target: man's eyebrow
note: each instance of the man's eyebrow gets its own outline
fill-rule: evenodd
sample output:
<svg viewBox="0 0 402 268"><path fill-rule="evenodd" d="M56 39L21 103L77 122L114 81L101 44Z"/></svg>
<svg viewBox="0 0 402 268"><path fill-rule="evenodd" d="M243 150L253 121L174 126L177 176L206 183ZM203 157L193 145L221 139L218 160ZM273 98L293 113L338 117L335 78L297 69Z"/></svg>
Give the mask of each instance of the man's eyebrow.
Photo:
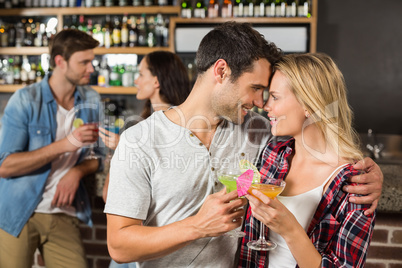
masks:
<svg viewBox="0 0 402 268"><path fill-rule="evenodd" d="M253 87L265 89L268 88L268 85L256 84L252 84L251 86Z"/></svg>

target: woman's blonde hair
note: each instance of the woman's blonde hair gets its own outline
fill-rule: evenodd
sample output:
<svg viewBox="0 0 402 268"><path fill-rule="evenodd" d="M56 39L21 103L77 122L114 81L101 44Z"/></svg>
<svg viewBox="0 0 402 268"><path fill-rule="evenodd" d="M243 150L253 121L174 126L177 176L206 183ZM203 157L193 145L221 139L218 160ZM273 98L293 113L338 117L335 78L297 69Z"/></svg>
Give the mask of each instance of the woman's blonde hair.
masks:
<svg viewBox="0 0 402 268"><path fill-rule="evenodd" d="M357 133L352 127L352 122L353 114L347 100L347 91L343 75L333 60L327 55L320 53L310 53L306 54L293 54L285 55L275 66L275 70L278 70L285 75L292 90L298 100L310 114L310 117L320 130L324 136L329 147L341 157L351 162L363 159L362 154L359 148L359 141Z"/></svg>

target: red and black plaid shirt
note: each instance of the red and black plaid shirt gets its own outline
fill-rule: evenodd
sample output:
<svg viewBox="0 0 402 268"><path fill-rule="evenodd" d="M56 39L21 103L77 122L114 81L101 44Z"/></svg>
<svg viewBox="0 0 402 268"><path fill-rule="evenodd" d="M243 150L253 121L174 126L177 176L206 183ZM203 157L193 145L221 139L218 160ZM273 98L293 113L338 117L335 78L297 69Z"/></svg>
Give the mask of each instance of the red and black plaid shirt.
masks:
<svg viewBox="0 0 402 268"><path fill-rule="evenodd" d="M362 212L370 206L350 203L348 200L351 195L342 191L342 187L348 183L347 179L359 173L349 165L341 169L329 186L321 200L310 224L307 233L315 247L322 256L322 260L321 267L363 267L371 238L374 226L375 215L367 216ZM273 177L284 180L289 169L288 158L292 152L292 148L294 143L294 138L283 142L269 143L263 153L260 172L263 177ZM245 229L246 235L242 240L240 251L239 267L268 267L268 252L249 250L246 243L259 238L260 222L251 215L251 209L248 208L245 221ZM268 228L265 228L266 232L266 236L268 236Z"/></svg>

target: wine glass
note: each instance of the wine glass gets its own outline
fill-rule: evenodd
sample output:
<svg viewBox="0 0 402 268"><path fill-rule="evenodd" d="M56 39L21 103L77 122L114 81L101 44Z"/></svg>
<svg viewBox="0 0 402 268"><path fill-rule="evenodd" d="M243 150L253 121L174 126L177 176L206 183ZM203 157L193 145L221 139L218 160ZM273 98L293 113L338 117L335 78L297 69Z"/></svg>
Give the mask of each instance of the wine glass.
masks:
<svg viewBox="0 0 402 268"><path fill-rule="evenodd" d="M226 188L227 193L228 193L232 191L237 190L237 185L236 181L238 177L242 174L239 168L227 168L217 171L218 179ZM247 234L246 233L242 231L234 229L224 234L225 235L233 237L243 237Z"/></svg>
<svg viewBox="0 0 402 268"><path fill-rule="evenodd" d="M271 178L267 178L269 179L264 179L264 183L253 183L248 191L251 195L257 198L252 192L252 190L258 190L266 196L272 199L274 198L282 192L286 184L285 181L280 180ZM251 241L247 243L248 248L255 250L262 251L267 251L275 249L278 245L276 243L266 239L265 236L265 225L260 221L260 235L258 240Z"/></svg>

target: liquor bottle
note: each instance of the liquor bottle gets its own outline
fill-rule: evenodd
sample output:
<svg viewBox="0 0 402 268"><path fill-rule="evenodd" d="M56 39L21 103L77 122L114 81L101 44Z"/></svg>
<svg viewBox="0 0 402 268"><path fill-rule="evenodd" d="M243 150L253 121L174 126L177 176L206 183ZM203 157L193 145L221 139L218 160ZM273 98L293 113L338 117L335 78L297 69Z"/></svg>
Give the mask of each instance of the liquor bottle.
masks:
<svg viewBox="0 0 402 268"><path fill-rule="evenodd" d="M127 0L119 0L118 5L122 7L127 6Z"/></svg>
<svg viewBox="0 0 402 268"><path fill-rule="evenodd" d="M129 47L134 47L138 45L138 31L136 23L136 17L134 16L130 16L129 22L130 20L129 26L130 24L129 33Z"/></svg>
<svg viewBox="0 0 402 268"><path fill-rule="evenodd" d="M28 84L28 74L31 70L31 65L29 63L28 58L25 54L23 57L22 64L20 70L20 74L21 84L26 85Z"/></svg>
<svg viewBox="0 0 402 268"><path fill-rule="evenodd" d="M101 21L99 21L94 25L93 30L93 35L92 33L93 38L99 42L99 47L103 47L104 45L104 31L103 33L102 28Z"/></svg>
<svg viewBox="0 0 402 268"><path fill-rule="evenodd" d="M96 57L92 62L92 63L94 70L90 75L90 78L89 85L98 85L98 77L100 68L99 65L99 61Z"/></svg>
<svg viewBox="0 0 402 268"><path fill-rule="evenodd" d="M114 6L114 1L112 0L105 0L105 5L106 7L110 7Z"/></svg>
<svg viewBox="0 0 402 268"><path fill-rule="evenodd" d="M254 17L263 17L265 12L265 5L264 0L257 0L255 1L254 10Z"/></svg>
<svg viewBox="0 0 402 268"><path fill-rule="evenodd" d="M119 17L115 16L114 19L114 24L112 33L113 45L113 46L117 47L121 46L121 30Z"/></svg>
<svg viewBox="0 0 402 268"><path fill-rule="evenodd" d="M232 0L223 0L222 8L221 13L221 17L226 18L232 17L233 15L233 7Z"/></svg>
<svg viewBox="0 0 402 268"><path fill-rule="evenodd" d="M115 67L114 65L110 74L110 83L109 81L110 86L120 86L122 85L119 72L119 69L116 63Z"/></svg>
<svg viewBox="0 0 402 268"><path fill-rule="evenodd" d="M37 67L35 63L33 61L31 64L30 72L29 70L28 77L28 84L32 84L36 82L36 71Z"/></svg>
<svg viewBox="0 0 402 268"><path fill-rule="evenodd" d="M94 30L92 19L88 19L87 25L87 29L86 32L88 35L93 36L93 28Z"/></svg>
<svg viewBox="0 0 402 268"><path fill-rule="evenodd" d="M167 6L168 5L168 1L166 0L157 0L158 5L161 6Z"/></svg>
<svg viewBox="0 0 402 268"><path fill-rule="evenodd" d="M146 25L145 14L142 14L140 18L139 19L139 23L137 23L138 31L138 45L141 46L147 46L147 29Z"/></svg>
<svg viewBox="0 0 402 268"><path fill-rule="evenodd" d="M67 7L68 5L68 0L61 0L60 2L60 6L63 7ZM34 1L35 3L35 0Z"/></svg>
<svg viewBox="0 0 402 268"><path fill-rule="evenodd" d="M76 0L69 0L69 5L67 6L71 7L75 7L76 5Z"/></svg>
<svg viewBox="0 0 402 268"><path fill-rule="evenodd" d="M5 1L4 5L5 9L11 9L12 8L12 4L11 0L5 0Z"/></svg>
<svg viewBox="0 0 402 268"><path fill-rule="evenodd" d="M123 17L122 21L121 34L121 46L123 47L127 47L129 44L129 32L127 22L127 15L126 13Z"/></svg>
<svg viewBox="0 0 402 268"><path fill-rule="evenodd" d="M87 25L85 24L85 20L84 15L80 15L79 17L79 21L78 30L85 32L87 32Z"/></svg>
<svg viewBox="0 0 402 268"><path fill-rule="evenodd" d="M219 15L219 4L218 0L209 0L208 9L208 18L217 18Z"/></svg>
<svg viewBox="0 0 402 268"><path fill-rule="evenodd" d="M265 16L268 17L275 17L275 0L266 0L265 3Z"/></svg>
<svg viewBox="0 0 402 268"><path fill-rule="evenodd" d="M101 62L98 78L98 85L101 86L109 86L109 80L110 70L108 66L106 57L104 57Z"/></svg>
<svg viewBox="0 0 402 268"><path fill-rule="evenodd" d="M134 78L133 80L134 75L133 71L133 67L132 65L128 65L125 69L125 71L122 75L122 86L127 87L134 86Z"/></svg>
<svg viewBox="0 0 402 268"><path fill-rule="evenodd" d="M9 45L9 27L6 28L6 26L0 19L0 43L1 47L7 47L12 45ZM12 37L12 41L16 42L15 41L15 29L13 25L10 25L13 27L14 31L14 37ZM14 45L15 47L15 42Z"/></svg>
<svg viewBox="0 0 402 268"><path fill-rule="evenodd" d="M165 27L163 18L161 14L159 12L156 17L155 24L156 46L164 46L164 33Z"/></svg>
<svg viewBox="0 0 402 268"><path fill-rule="evenodd" d="M71 17L71 21L70 28L73 29L78 29L77 15L72 15Z"/></svg>
<svg viewBox="0 0 402 268"><path fill-rule="evenodd" d="M133 6L142 6L142 1L140 0L133 0Z"/></svg>
<svg viewBox="0 0 402 268"><path fill-rule="evenodd" d="M32 0L25 0L25 7L33 7L33 6L32 3L33 5ZM0 2L3 1L4 3L4 0L0 0ZM1 7L1 3L0 5Z"/></svg>
<svg viewBox="0 0 402 268"><path fill-rule="evenodd" d="M26 46L32 46L34 41L34 37L32 32L32 28L33 28L30 22L33 19L28 19L24 27L25 27L25 33L23 45Z"/></svg>
<svg viewBox="0 0 402 268"><path fill-rule="evenodd" d="M144 0L144 6L152 6L153 4L153 0Z"/></svg>
<svg viewBox="0 0 402 268"><path fill-rule="evenodd" d="M45 73L42 67L41 61L39 61L38 66L36 72L36 82L38 82L42 81L42 80L45 75Z"/></svg>
<svg viewBox="0 0 402 268"><path fill-rule="evenodd" d="M113 42L112 31L110 21L110 17L108 14L106 17L106 21L103 29L102 30L104 33L104 42L105 48L111 48L109 47L113 46Z"/></svg>
<svg viewBox="0 0 402 268"><path fill-rule="evenodd" d="M297 14L296 10L297 10L296 0L287 0L286 13L286 17L296 17L296 12Z"/></svg>
<svg viewBox="0 0 402 268"><path fill-rule="evenodd" d="M285 17L286 15L286 4L285 0L275 0L275 13L276 17Z"/></svg>
<svg viewBox="0 0 402 268"><path fill-rule="evenodd" d="M300 17L309 17L312 15L309 12L310 7L309 5L309 1L307 0L300 0L298 1L297 16Z"/></svg>
<svg viewBox="0 0 402 268"><path fill-rule="evenodd" d="M16 56L14 60L13 69L14 84L21 84L21 66L20 57L18 56Z"/></svg>
<svg viewBox="0 0 402 268"><path fill-rule="evenodd" d="M20 6L19 0L11 0L12 8L19 8Z"/></svg>
<svg viewBox="0 0 402 268"><path fill-rule="evenodd" d="M94 3L94 7L99 7L103 6L103 1L101 0L95 0Z"/></svg>
<svg viewBox="0 0 402 268"><path fill-rule="evenodd" d="M243 17L244 9L242 0L234 0L233 15L235 17Z"/></svg>
<svg viewBox="0 0 402 268"><path fill-rule="evenodd" d="M2 46L5 47L7 46L14 47L16 46L16 29L13 24L9 24L7 28L7 32L2 33L4 34L3 39Z"/></svg>
<svg viewBox="0 0 402 268"><path fill-rule="evenodd" d="M34 36L33 45L36 47L41 47L42 45L42 34L40 30L40 23L38 22L36 22L35 27L34 31L33 29Z"/></svg>
<svg viewBox="0 0 402 268"><path fill-rule="evenodd" d="M156 46L157 40L156 42L155 24L155 20L154 16L149 16L147 22L148 27L147 36L147 43L148 47L152 47Z"/></svg>
<svg viewBox="0 0 402 268"><path fill-rule="evenodd" d="M25 37L25 30L24 30L22 22L18 22L16 26L16 32L15 45L16 47L20 47L23 46Z"/></svg>
<svg viewBox="0 0 402 268"><path fill-rule="evenodd" d="M186 18L191 18L192 16L192 11L191 2L188 0L182 0L181 5L181 17Z"/></svg>
<svg viewBox="0 0 402 268"><path fill-rule="evenodd" d="M244 14L243 12L244 17L253 17L254 7L254 5L253 0L246 0L242 3L244 3Z"/></svg>
<svg viewBox="0 0 402 268"><path fill-rule="evenodd" d="M197 18L205 18L206 16L206 8L204 2L204 0L197 0L195 5L194 12L194 17Z"/></svg>
<svg viewBox="0 0 402 268"><path fill-rule="evenodd" d="M40 31L42 38L42 46L47 47L48 47L49 43L49 38L46 32L46 27L44 23L41 23L40 26Z"/></svg>

